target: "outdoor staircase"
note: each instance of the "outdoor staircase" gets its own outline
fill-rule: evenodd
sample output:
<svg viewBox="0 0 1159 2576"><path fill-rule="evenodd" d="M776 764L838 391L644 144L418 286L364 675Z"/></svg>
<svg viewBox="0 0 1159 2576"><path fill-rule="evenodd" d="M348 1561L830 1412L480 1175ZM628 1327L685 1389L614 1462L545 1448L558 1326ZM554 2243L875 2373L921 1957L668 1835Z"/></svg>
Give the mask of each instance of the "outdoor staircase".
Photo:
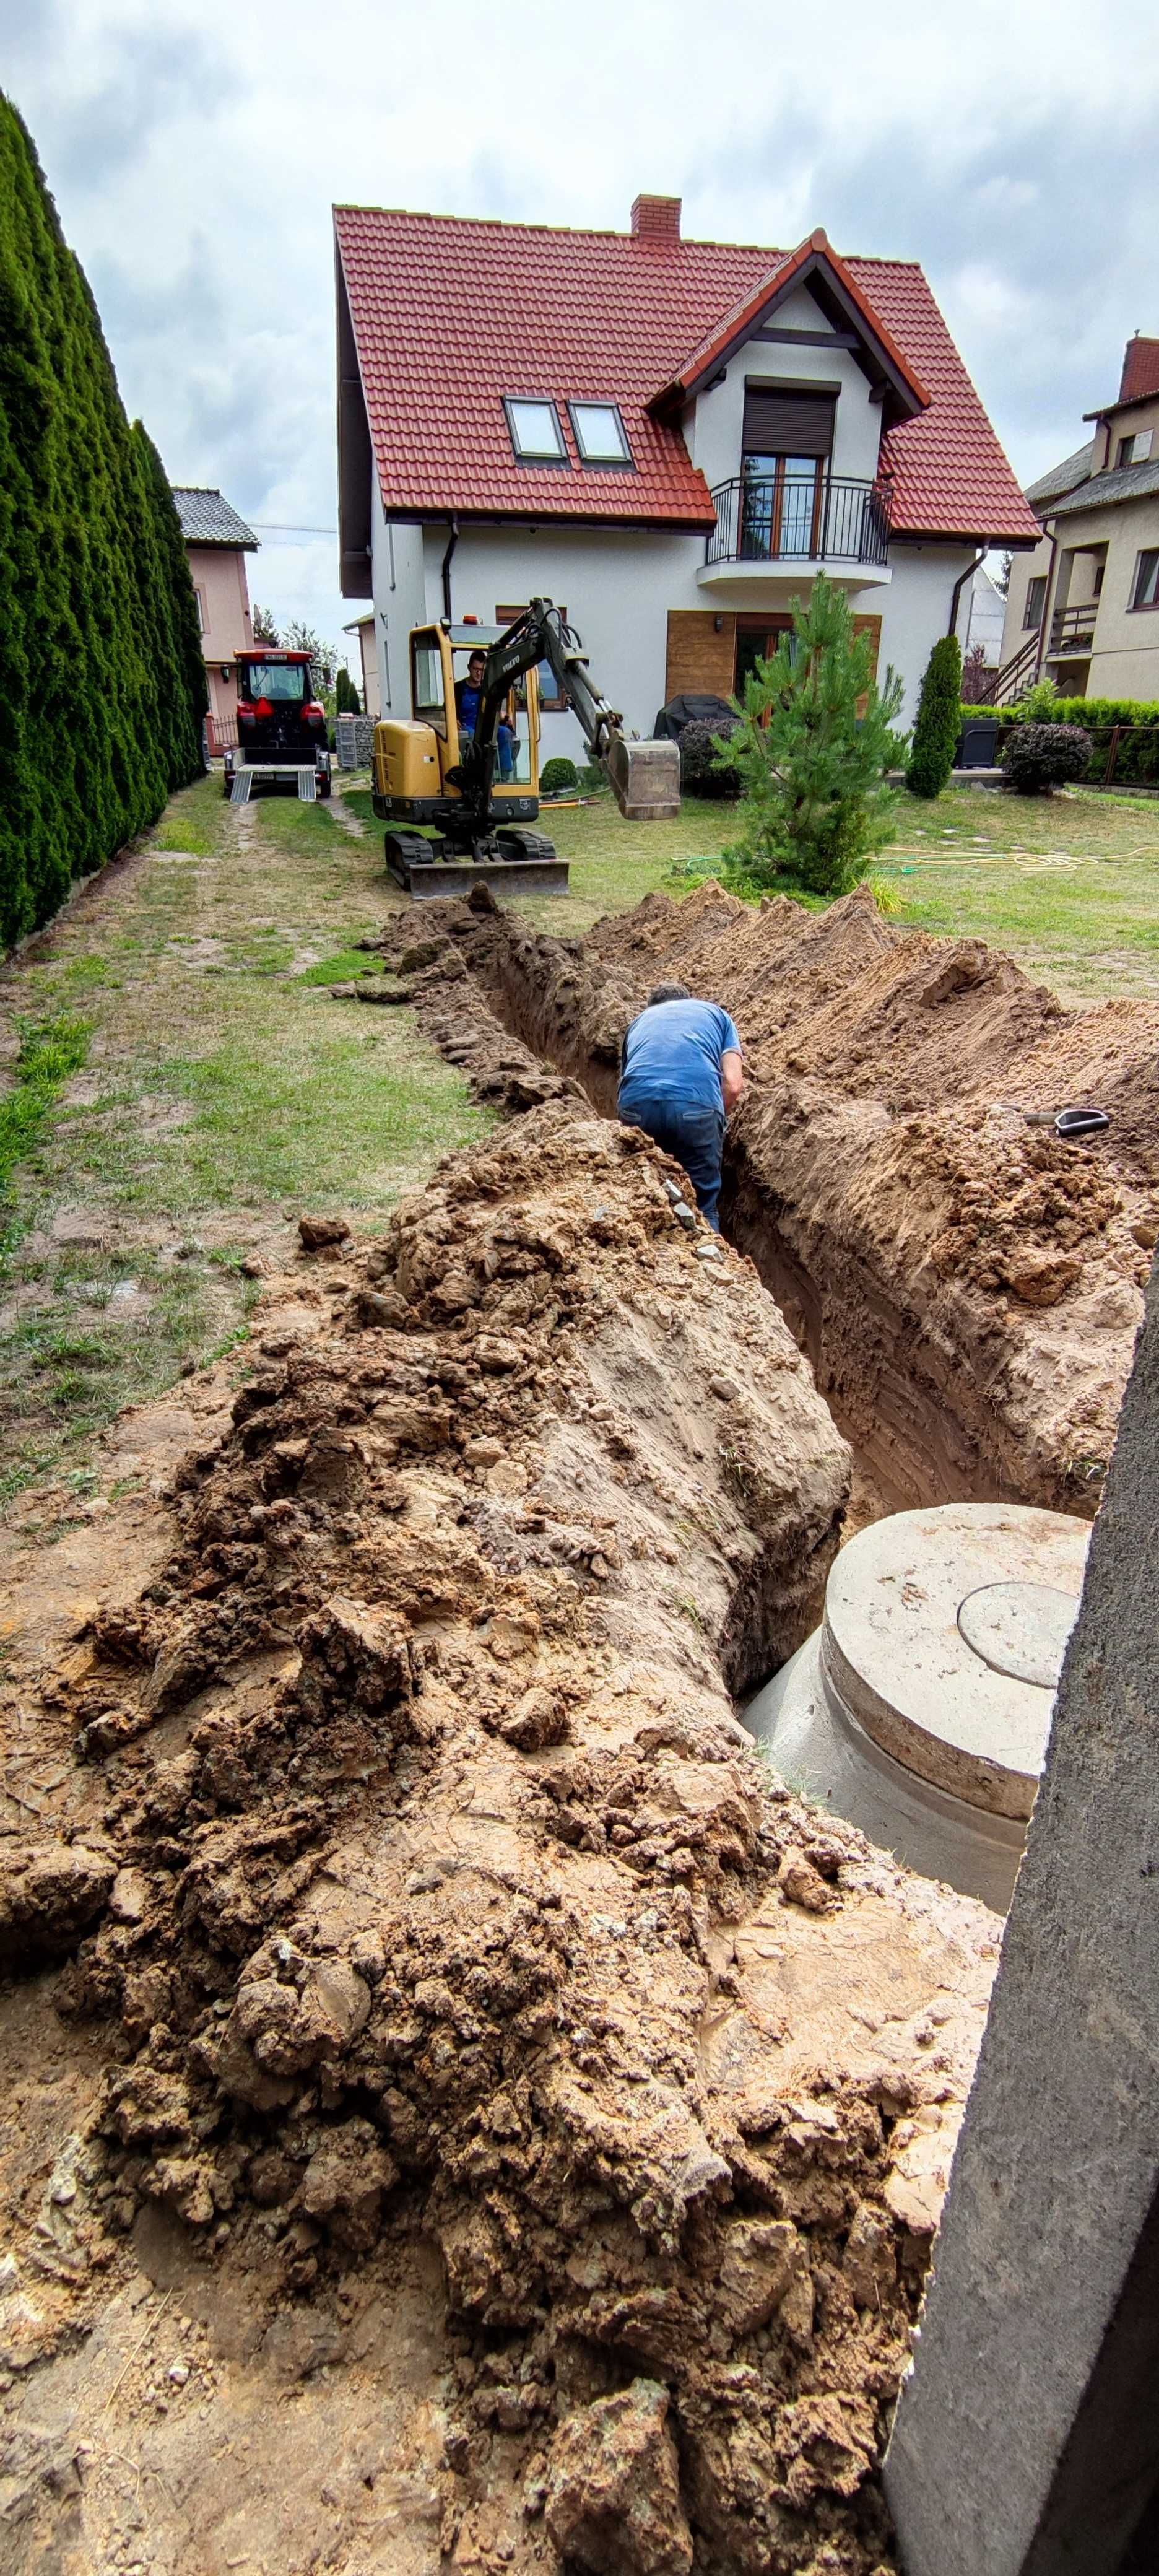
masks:
<svg viewBox="0 0 1159 2576"><path fill-rule="evenodd" d="M1037 629L1008 662L988 675L981 688L976 704L1009 705L1019 698L1034 679L1039 647L1039 637Z"/></svg>

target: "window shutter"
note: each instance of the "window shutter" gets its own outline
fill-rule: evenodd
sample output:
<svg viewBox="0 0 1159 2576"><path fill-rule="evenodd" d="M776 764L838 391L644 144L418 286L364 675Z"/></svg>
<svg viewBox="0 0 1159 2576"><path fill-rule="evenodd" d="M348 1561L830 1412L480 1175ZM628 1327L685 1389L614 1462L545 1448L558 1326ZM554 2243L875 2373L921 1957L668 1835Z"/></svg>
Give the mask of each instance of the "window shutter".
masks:
<svg viewBox="0 0 1159 2576"><path fill-rule="evenodd" d="M745 454L829 456L832 449L836 398L823 394L799 394L746 386L744 407L743 444Z"/></svg>

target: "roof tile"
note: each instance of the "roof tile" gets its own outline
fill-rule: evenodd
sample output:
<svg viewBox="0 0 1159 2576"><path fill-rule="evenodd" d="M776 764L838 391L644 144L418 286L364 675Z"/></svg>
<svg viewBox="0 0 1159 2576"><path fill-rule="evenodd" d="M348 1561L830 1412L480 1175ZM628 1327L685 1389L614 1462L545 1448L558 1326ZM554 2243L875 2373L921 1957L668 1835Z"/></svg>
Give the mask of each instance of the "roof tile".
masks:
<svg viewBox="0 0 1159 2576"><path fill-rule="evenodd" d="M789 255L772 249L641 235L588 232L346 206L335 208L335 223L384 509L392 515L483 514L708 528L715 516L705 480L692 464L678 427L652 415L647 405ZM850 258L844 264L864 301L930 398L923 414L888 433L881 462L892 479L894 527L903 534L1032 539L1039 533L921 271L913 264ZM511 451L502 395L553 396L560 407L570 466L556 469L519 464ZM565 406L568 398L618 400L628 429L636 473L585 467L577 455Z"/></svg>
<svg viewBox="0 0 1159 2576"><path fill-rule="evenodd" d="M171 487L186 544L217 545L258 550L259 540L227 502L217 488L189 487Z"/></svg>

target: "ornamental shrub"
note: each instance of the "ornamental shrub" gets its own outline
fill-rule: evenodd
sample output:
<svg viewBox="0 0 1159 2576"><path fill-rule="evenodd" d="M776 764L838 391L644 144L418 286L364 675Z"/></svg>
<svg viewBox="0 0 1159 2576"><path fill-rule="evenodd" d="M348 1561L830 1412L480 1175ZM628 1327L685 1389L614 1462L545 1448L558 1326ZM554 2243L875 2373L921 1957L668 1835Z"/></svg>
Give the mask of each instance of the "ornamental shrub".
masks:
<svg viewBox="0 0 1159 2576"><path fill-rule="evenodd" d="M567 756L554 756L545 763L540 779L541 793L548 795L573 791L580 784L576 764Z"/></svg>
<svg viewBox="0 0 1159 2576"><path fill-rule="evenodd" d="M335 710L338 715L348 713L358 716L361 712L361 703L358 690L344 664L339 664L337 669L335 691Z"/></svg>
<svg viewBox="0 0 1159 2576"><path fill-rule="evenodd" d="M740 795L742 784L740 773L727 759L728 746L740 723L740 718L723 718L717 723L695 719L684 726L679 736L680 784L682 792L703 798L735 799Z"/></svg>
<svg viewBox="0 0 1159 2576"><path fill-rule="evenodd" d="M1043 675L1027 686L1017 703L1024 722L1040 724L1059 721L1060 694L1057 685L1049 675Z"/></svg>
<svg viewBox="0 0 1159 2576"><path fill-rule="evenodd" d="M193 590L176 511L159 459L140 425L129 427L87 281L66 243L27 131L12 105L0 94L0 776L0 939L8 943L46 920L64 899L74 878L93 871L162 811L169 793L201 772L201 719L208 702Z"/></svg>
<svg viewBox="0 0 1159 2576"><path fill-rule="evenodd" d="M1003 789L1025 795L1044 793L1067 781L1084 777L1090 764L1091 740L1088 731L1077 725L1029 723L1010 731L1004 750Z"/></svg>
<svg viewBox="0 0 1159 2576"><path fill-rule="evenodd" d="M828 897L846 892L864 876L874 853L894 837L894 801L884 783L893 723L902 704L902 683L889 669L880 692L872 680L872 646L867 633L856 634L847 595L818 573L806 607L792 602L793 634L782 638L773 657L759 660L745 683L743 715L721 751L741 775L741 839L726 854L729 874L744 886L802 891Z"/></svg>
<svg viewBox="0 0 1159 2576"><path fill-rule="evenodd" d="M932 649L922 682L906 780L909 792L925 799L937 798L950 778L961 722L961 650L956 636L942 636Z"/></svg>

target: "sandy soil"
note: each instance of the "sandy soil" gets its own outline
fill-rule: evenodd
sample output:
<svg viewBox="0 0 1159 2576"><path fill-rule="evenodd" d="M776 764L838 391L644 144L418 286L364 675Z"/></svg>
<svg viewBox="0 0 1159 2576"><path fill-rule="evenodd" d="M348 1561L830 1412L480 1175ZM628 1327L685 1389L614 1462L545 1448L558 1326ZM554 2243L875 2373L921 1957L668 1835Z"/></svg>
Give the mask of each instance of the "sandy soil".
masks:
<svg viewBox="0 0 1159 2576"><path fill-rule="evenodd" d="M978 940L942 941L883 922L865 889L815 916L780 898L754 911L711 883L681 903L653 894L631 913L609 917L583 941L529 935L513 915L446 904L423 912L424 983L449 1052L471 1063L474 1023L489 1012L611 1114L622 1031L656 979L674 973L733 1012L749 1059L750 1089L730 1130L723 1206L726 1230L752 1257L812 1362L820 1385L883 1504L891 1508L957 1498L1020 1500L1089 1514L1097 1500L1143 1308L1142 1291L1159 1225L1159 1009L1141 1001L1071 1011ZM1093 1099L1111 1114L1110 1130L1085 1144L1065 1143L1026 1114ZM414 926L391 923L382 945L401 955ZM454 977L455 1011L446 1009L446 965L429 961L440 940Z"/></svg>
<svg viewBox="0 0 1159 2576"><path fill-rule="evenodd" d="M807 1365L747 1259L683 1228L664 1185L673 1168L539 1067L464 990L460 955L413 964L450 1047L472 1028L476 1079L518 1112L485 1148L452 1158L368 1252L325 1237L263 1291L250 1376L235 1392L224 1366L116 1434L151 1462L152 1489L8 1564L2 1949L7 1968L0 2391L6 2562L21 2571L336 2572L597 2568L621 2576L879 2576L894 2565L876 2471L981 2029L1000 1927L982 1908L912 1878L791 1795L747 1744L730 1702L807 1632L841 1527L851 1462Z"/></svg>

